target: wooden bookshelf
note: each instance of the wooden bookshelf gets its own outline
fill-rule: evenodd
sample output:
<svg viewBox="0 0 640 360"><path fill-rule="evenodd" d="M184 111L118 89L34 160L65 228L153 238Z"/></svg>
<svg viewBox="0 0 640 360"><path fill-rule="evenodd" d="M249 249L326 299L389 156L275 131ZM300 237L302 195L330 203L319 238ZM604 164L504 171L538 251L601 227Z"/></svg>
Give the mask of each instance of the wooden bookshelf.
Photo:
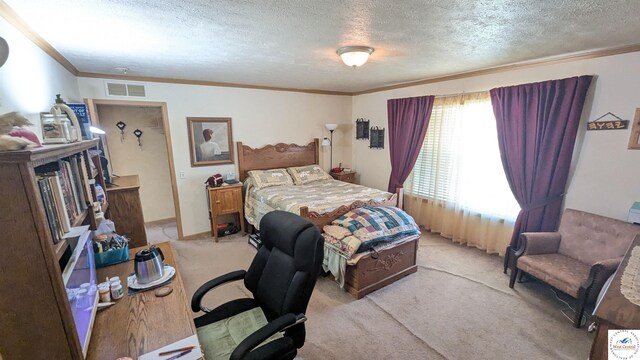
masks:
<svg viewBox="0 0 640 360"><path fill-rule="evenodd" d="M57 260L60 260L64 254L69 245L66 239L62 239L61 241L54 245L54 251L56 255Z"/></svg>
<svg viewBox="0 0 640 360"><path fill-rule="evenodd" d="M80 214L76 217L72 223L72 227L76 227L82 225L85 221L91 209L89 208L85 210Z"/></svg>
<svg viewBox="0 0 640 360"><path fill-rule="evenodd" d="M38 149L0 152L0 197L4 211L0 212L0 228L3 232L0 265L3 274L0 278L0 348L4 359L34 359L38 358L61 359L84 359L63 280L60 260L66 258L65 253L73 252L65 238L55 244L41 193L35 168L80 154L84 159L86 174L91 174L89 149L97 148L98 139L62 145L46 145ZM97 224L93 210L89 208L78 213L70 225L90 224L92 229ZM87 187L81 189L88 203L96 201L95 188L87 194ZM96 182L106 189L98 160Z"/></svg>

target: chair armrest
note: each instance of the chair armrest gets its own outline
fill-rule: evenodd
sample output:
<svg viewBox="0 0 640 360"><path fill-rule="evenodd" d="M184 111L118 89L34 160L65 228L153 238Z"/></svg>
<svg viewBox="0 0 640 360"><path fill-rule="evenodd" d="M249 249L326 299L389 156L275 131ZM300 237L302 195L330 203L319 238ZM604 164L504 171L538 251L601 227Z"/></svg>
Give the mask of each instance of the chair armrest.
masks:
<svg viewBox="0 0 640 360"><path fill-rule="evenodd" d="M557 252L560 244L561 236L558 232L533 232L531 233L522 233L520 236L519 248L516 252L516 257L524 255L553 254Z"/></svg>
<svg viewBox="0 0 640 360"><path fill-rule="evenodd" d="M191 301L191 305L192 311L196 312L200 311L209 312L210 310L201 306L202 299L206 293L215 288L219 286L229 282L236 281L244 279L246 273L245 269L232 272L228 273L213 279L205 283L197 289L193 296Z"/></svg>
<svg viewBox="0 0 640 360"><path fill-rule="evenodd" d="M307 319L304 314L296 315L292 313L288 313L270 322L250 335L241 342L232 353L229 360L238 360L242 359L252 350L273 335L283 330L299 323L303 322Z"/></svg>
<svg viewBox="0 0 640 360"><path fill-rule="evenodd" d="M611 275L615 272L622 261L623 257L608 259L597 262L591 266L589 276L587 280L583 285L584 289L593 288L599 291L600 289Z"/></svg>

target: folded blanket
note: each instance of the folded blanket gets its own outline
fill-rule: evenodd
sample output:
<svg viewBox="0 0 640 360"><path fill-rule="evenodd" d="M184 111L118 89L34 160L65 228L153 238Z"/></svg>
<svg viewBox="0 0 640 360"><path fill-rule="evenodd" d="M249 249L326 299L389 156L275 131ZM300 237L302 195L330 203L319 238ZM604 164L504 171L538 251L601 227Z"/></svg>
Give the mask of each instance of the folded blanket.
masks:
<svg viewBox="0 0 640 360"><path fill-rule="evenodd" d="M364 207L350 211L332 222L333 225L337 225L351 231L353 235L361 241L361 245L355 252L366 251L383 242L392 242L399 238L406 236L419 235L421 231L411 216L402 210L396 207Z"/></svg>

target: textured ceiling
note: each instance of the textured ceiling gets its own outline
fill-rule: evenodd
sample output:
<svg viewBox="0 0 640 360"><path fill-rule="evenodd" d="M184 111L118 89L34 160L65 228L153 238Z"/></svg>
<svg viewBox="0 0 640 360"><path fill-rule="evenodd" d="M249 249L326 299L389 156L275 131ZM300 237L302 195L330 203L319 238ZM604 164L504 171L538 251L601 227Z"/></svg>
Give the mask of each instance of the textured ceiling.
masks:
<svg viewBox="0 0 640 360"><path fill-rule="evenodd" d="M640 43L640 0L437 0L433 1L313 0L238 0L234 1L188 0L5 0L28 24L82 72L118 74L114 67L122 66L130 68L128 75L162 77L294 88L353 92L388 85L574 52ZM361 68L353 69L342 64L334 50L344 45L367 45L376 49L369 62Z"/></svg>

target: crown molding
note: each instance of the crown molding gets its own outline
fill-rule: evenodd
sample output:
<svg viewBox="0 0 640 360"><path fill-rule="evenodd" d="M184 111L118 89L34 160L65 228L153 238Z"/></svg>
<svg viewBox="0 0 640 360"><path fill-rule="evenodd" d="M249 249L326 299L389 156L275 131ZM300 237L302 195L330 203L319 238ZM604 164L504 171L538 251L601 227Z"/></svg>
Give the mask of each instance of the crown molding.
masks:
<svg viewBox="0 0 640 360"><path fill-rule="evenodd" d="M315 94L330 95L351 96L352 92L331 91L327 90L305 89L267 86L247 84L220 82L201 80L195 80L171 78L160 77L138 76L125 75L84 72L80 72L76 75L79 77L94 78L100 78L120 80L130 81L149 82L180 84L237 88L264 90L276 91L295 92Z"/></svg>
<svg viewBox="0 0 640 360"><path fill-rule="evenodd" d="M379 92L447 81L498 73L554 64L596 58L622 54L640 51L640 44L634 44L625 46L603 49L592 50L544 58L481 69L447 75L409 82L352 92L351 94L354 96Z"/></svg>
<svg viewBox="0 0 640 360"><path fill-rule="evenodd" d="M19 31L51 57L55 60L73 75L77 76L79 72L77 68L61 54L49 43L37 33L10 7L2 0L0 0L0 15L4 18Z"/></svg>

